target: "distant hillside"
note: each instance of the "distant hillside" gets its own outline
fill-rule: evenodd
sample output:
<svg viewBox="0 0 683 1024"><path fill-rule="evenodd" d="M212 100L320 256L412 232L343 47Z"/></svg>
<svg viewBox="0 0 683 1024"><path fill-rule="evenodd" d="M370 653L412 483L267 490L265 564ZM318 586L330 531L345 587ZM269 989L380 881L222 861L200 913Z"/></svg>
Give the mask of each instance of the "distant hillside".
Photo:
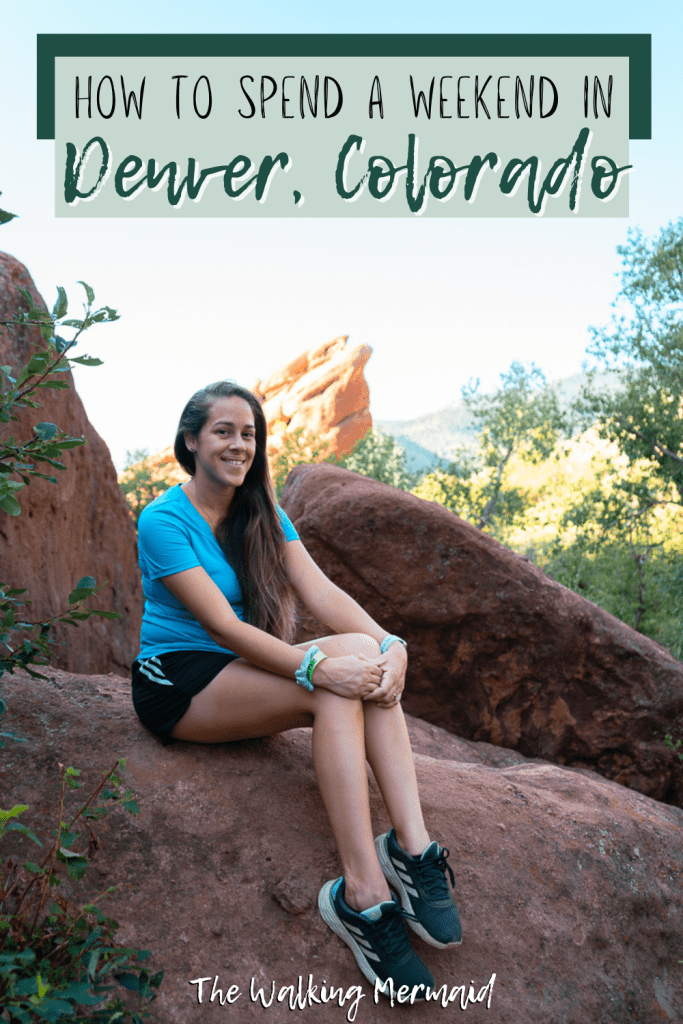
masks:
<svg viewBox="0 0 683 1024"><path fill-rule="evenodd" d="M451 461L454 450L463 446L473 451L476 447L477 435L471 415L462 401L458 400L441 410L407 421L376 421L376 426L386 434L393 436L406 452L408 469L420 472L430 469L439 464L445 466ZM587 380L586 373L578 373L548 385L555 390L562 405L566 408L574 404ZM605 390L614 391L618 388L619 374L615 371L607 371L600 374L598 378L601 387Z"/></svg>
<svg viewBox="0 0 683 1024"><path fill-rule="evenodd" d="M442 461L449 462L454 449L462 445L472 448L476 446L477 435L472 423L471 415L462 402L458 401L439 411L408 421L379 421L376 425L385 433L393 436L406 451L408 468L414 471L427 469Z"/></svg>
<svg viewBox="0 0 683 1024"><path fill-rule="evenodd" d="M391 434L404 450L406 455L406 466L410 472L422 472L431 470L435 468L447 468L451 459L440 459L436 453L418 444L405 434L394 434L381 423L380 428L386 434Z"/></svg>

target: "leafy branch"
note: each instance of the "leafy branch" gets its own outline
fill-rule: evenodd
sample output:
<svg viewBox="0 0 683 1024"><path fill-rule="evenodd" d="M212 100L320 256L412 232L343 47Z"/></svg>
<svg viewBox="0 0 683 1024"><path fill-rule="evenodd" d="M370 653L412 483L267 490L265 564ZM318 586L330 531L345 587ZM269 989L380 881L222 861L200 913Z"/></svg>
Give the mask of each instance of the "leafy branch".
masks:
<svg viewBox="0 0 683 1024"><path fill-rule="evenodd" d="M83 333L95 324L119 319L116 311L106 305L96 310L94 290L81 280L85 293L82 318L69 319L67 295L63 287L57 287L57 298L51 313L38 304L28 289L18 289L27 309L19 310L8 320L0 321L0 328L8 331L30 327L39 330L39 338L27 364L17 371L7 364L0 367L3 383L0 395L0 424L18 420L17 410L40 407L35 397L39 389L67 390L72 384L62 376L75 364L90 366L101 365L101 360L93 357L69 355ZM68 597L68 608L56 615L36 621L28 621L22 611L32 603L24 596L27 589L0 583L0 675L21 668L36 677L45 678L30 668L32 664L45 665L49 663L52 644L51 627L62 623L76 626L93 616L113 619L119 617L117 613L85 607L83 603L101 589L92 577L84 576ZM21 441L12 436L0 439L0 509L14 517L22 511L17 495L36 476L56 484L56 477L42 472L35 466L45 462L54 469L63 471L67 468L61 460L63 451L85 444L87 439L71 437L51 422L40 422L33 426L29 440ZM56 332L57 328L68 328L75 331L69 342ZM12 737L10 733L0 733L0 747L5 739ZM4 713L6 704L0 699L0 718Z"/></svg>
<svg viewBox="0 0 683 1024"><path fill-rule="evenodd" d="M683 455L675 452L671 450L659 441L656 435L649 437L640 430L620 417L618 422L621 429L625 432L643 441L649 448L652 454L659 457L666 456L683 466Z"/></svg>
<svg viewBox="0 0 683 1024"><path fill-rule="evenodd" d="M619 388L611 394L599 394L591 384L583 393L584 411L598 415L602 436L615 441L632 464L643 458L649 461L653 473L666 483L673 483L683 499L683 222L682 218L662 229L658 235L648 240L640 230L629 230L628 243L616 249L622 258L621 291L615 304L626 312L614 317L610 328L591 328L593 342L588 351L606 366L614 366L618 371Z"/></svg>
<svg viewBox="0 0 683 1024"><path fill-rule="evenodd" d="M80 908L53 889L60 885L62 872L75 883L81 880L99 846L90 821L104 818L114 804L135 815L140 811L132 792L123 788L124 759L119 759L103 777L84 803L70 816L65 815L65 792L82 788L79 770L59 764L61 783L53 841L39 865L27 860L20 868L11 857L2 865L0 880L0 1001L20 1023L80 1019L79 1007L89 1007L88 1018L104 1024L129 1018L133 1024L140 1024L148 1015L146 1006L139 1014L129 1011L117 996L111 998L109 979L151 1001L163 978L163 971L151 976L138 964L151 954L118 945L114 936L119 924L103 914L95 904L115 891L113 885ZM9 832L17 832L42 847L42 841L16 818L29 808L19 804L7 811L0 810L0 839ZM72 849L80 836L79 827L87 829L87 849Z"/></svg>
<svg viewBox="0 0 683 1024"><path fill-rule="evenodd" d="M106 583L98 587L94 578L87 576L80 579L68 597L69 608L59 614L37 621L27 621L17 617L19 609L30 606L32 602L28 599L20 600L27 588L10 588L0 583L0 679L5 672L11 673L22 668L35 678L46 678L31 668L31 664L48 665L51 652L50 647L55 643L50 634L50 627L62 623L76 626L94 616L107 619L121 618L118 613L105 610L85 607L85 602L105 587Z"/></svg>
<svg viewBox="0 0 683 1024"><path fill-rule="evenodd" d="M10 365L0 366L4 387L0 395L0 424L17 420L16 410L40 406L33 396L39 388L65 390L71 386L67 380L59 379L59 375L69 372L74 364L89 366L101 365L102 361L89 355L75 356L69 355L83 333L97 323L112 322L119 318L116 310L106 306L94 310L95 297L92 287L81 281L86 294L83 318L67 319L68 303L65 288L58 287L58 295L51 314L35 302L30 292L24 288L19 291L28 308L15 313L11 319L0 321L0 328L34 327L39 330L42 343L17 374ZM85 438L70 437L53 423L42 421L33 427L34 434L26 441L20 443L12 436L0 443L0 508L10 515L20 515L21 509L16 493L30 482L30 477L41 477L55 483L56 478L36 470L36 463L46 463L54 469L63 471L66 467L60 460L61 452L85 444ZM57 328L71 328L75 332L69 342L56 332Z"/></svg>
<svg viewBox="0 0 683 1024"><path fill-rule="evenodd" d="M462 389L463 402L470 412L479 431L479 443L478 456L486 482L481 496L485 501L476 525L481 529L488 528L504 503L503 478L514 455L529 463L537 463L550 457L558 441L569 428L555 393L546 386L546 380L540 369L533 365L528 369L515 360L507 373L501 375L501 387L491 395L479 394L479 380Z"/></svg>
<svg viewBox="0 0 683 1024"><path fill-rule="evenodd" d="M65 813L65 791L80 788L79 771L60 765L61 785L54 839L40 866L28 860L19 868L11 857L0 868L0 1008L0 1017L24 1024L87 1019L99 1024L128 1020L136 1024L149 1016L145 1005L139 1013L132 1013L111 990L111 979L148 1001L154 998L164 972L151 976L139 965L150 953L119 946L114 937L119 925L95 904L114 890L110 888L80 909L56 891L65 873L74 883L80 881L99 845L91 823L105 816L112 802L135 814L139 809L132 792L122 788L123 759L105 774L91 795L70 816ZM71 354L84 331L98 323L115 321L119 315L108 306L94 309L94 291L84 282L79 282L86 292L82 318L69 318L66 292L60 287L51 314L27 290L19 290L27 308L0 324L6 332L30 330L34 349L26 365L16 372L10 365L0 366L0 425L18 420L17 411L38 408L39 389L62 391L72 386L66 375L73 365L100 366L101 359ZM52 626L63 623L75 626L93 615L110 619L121 617L117 613L85 607L84 603L101 589L93 578L85 575L69 595L67 610L39 621L29 621L24 610L32 605L23 588L0 584L0 675L23 667L32 677L40 675L29 666L49 662ZM63 472L62 452L86 443L85 438L70 437L52 422L35 423L28 440L0 439L0 509L12 516L22 513L17 494L37 476L56 484L56 478L37 469L41 462ZM17 818L29 808L24 803L0 812L0 838L16 832L43 847L39 838ZM88 847L72 849L83 831ZM73 330L70 342L57 333L57 328ZM0 225L14 217L0 210ZM4 738L18 739L9 733L0 733L0 747ZM7 708L0 698L0 719Z"/></svg>
<svg viewBox="0 0 683 1024"><path fill-rule="evenodd" d="M7 211L0 209L0 225L10 222L13 218L14 220L17 215L16 215ZM1 191L0 195L2 195Z"/></svg>

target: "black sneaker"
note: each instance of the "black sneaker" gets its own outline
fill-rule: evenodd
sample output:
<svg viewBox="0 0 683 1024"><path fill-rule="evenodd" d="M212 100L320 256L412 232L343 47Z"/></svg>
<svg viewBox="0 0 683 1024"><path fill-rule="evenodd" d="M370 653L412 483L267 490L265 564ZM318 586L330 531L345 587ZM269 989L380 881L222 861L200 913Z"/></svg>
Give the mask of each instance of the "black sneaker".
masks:
<svg viewBox="0 0 683 1024"><path fill-rule="evenodd" d="M450 852L433 841L419 857L413 857L401 848L397 842L394 829L375 840L379 860L386 878L399 895L403 909L408 912L407 920L409 925L424 941L437 948L447 948L461 944L462 932L458 911L445 878L448 871L452 887L454 883L453 873L446 860Z"/></svg>
<svg viewBox="0 0 683 1024"><path fill-rule="evenodd" d="M414 991L416 1000L423 999L425 988L434 989L434 979L424 963L411 948L403 920L406 915L395 897L363 912L357 912L347 905L344 899L344 877L327 882L321 889L318 901L320 913L327 925L349 946L362 972L373 987L377 979L385 983L391 977L395 991L404 986Z"/></svg>

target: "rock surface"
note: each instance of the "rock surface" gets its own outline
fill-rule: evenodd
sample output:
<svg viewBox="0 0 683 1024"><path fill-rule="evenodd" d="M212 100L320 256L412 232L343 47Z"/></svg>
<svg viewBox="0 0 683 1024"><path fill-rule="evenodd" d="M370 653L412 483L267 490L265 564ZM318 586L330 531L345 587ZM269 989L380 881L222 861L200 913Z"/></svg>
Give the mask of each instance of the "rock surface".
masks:
<svg viewBox="0 0 683 1024"><path fill-rule="evenodd" d="M3 432L20 438L31 437L33 424L42 421L54 422L73 437L85 436L88 444L63 453L67 471L57 473L57 485L35 478L19 494L23 514L13 517L0 510L0 581L28 588L33 604L30 613L32 619L54 616L67 608L66 598L77 581L87 574L108 585L95 599L95 606L120 613L122 620L92 619L78 627L59 627L55 631L57 641L68 645L57 648L61 667L93 672L126 671L136 653L142 607L142 592L137 562L135 529L120 490L108 448L90 424L81 401L73 387L68 391L41 390L40 408L18 411L18 422L3 425ZM16 288L29 289L35 298L38 294L28 271L10 255L0 253L0 320L6 320L25 305ZM27 362L33 345L31 328L3 328L0 337L0 362L18 369Z"/></svg>
<svg viewBox="0 0 683 1024"><path fill-rule="evenodd" d="M291 472L280 499L312 556L336 584L353 596L380 624L409 641L410 661L405 704L407 711L469 739L488 742L560 764L595 768L603 775L659 800L683 806L683 765L663 741L667 732L683 738L683 666L662 648L591 603L550 579L531 563L439 506L335 466L299 466ZM299 641L328 631L326 627L303 619Z"/></svg>
<svg viewBox="0 0 683 1024"><path fill-rule="evenodd" d="M346 335L304 353L274 372L265 381L257 381L252 390L261 398L269 432L269 451L275 453L280 449L284 435L302 429L317 441L328 444L327 454L343 455L373 426L369 408L369 390L363 375L363 369L371 354L369 346L348 347Z"/></svg>
<svg viewBox="0 0 683 1024"><path fill-rule="evenodd" d="M126 780L138 794L142 813L137 819L116 811L99 826L100 848L83 882L83 897L118 882L118 892L106 910L121 922L120 941L153 951L153 968L167 972L152 1017L159 1024L239 1018L271 1024L302 1020L315 1024L340 1024L354 1015L358 1023L450 1021L461 1016L459 985L478 994L495 974L490 1003L469 1004L466 1018L501 1024L651 1024L682 1019L683 973L679 965L683 924L683 812L601 779L549 765L486 766L487 757L519 759L520 755L457 739L434 726L409 722L417 751L427 745L431 756L414 754L425 815L431 834L450 849L464 934L462 947L443 952L413 941L452 1002L392 1007L380 996L378 1005L344 944L324 926L315 908L319 885L339 872L335 849L313 778L309 730L295 730L276 738L210 747L177 743L164 749L137 721L130 705L128 681L113 677L85 677L56 672L49 683L16 676L10 679L8 725L31 741L8 748L0 765L3 801L31 804L23 822L48 834L58 791L56 761L81 768L87 786L120 755L127 759ZM302 981L305 996L310 974L314 985L341 988L348 999L291 1011L282 988ZM206 988L198 1006L196 978L216 978L224 996L233 984L239 994L233 1006L212 1004ZM388 827L377 790L372 782L373 820L378 831ZM269 996L275 983L275 999L269 1008L250 998L251 980ZM28 856L29 840L13 839L20 857Z"/></svg>

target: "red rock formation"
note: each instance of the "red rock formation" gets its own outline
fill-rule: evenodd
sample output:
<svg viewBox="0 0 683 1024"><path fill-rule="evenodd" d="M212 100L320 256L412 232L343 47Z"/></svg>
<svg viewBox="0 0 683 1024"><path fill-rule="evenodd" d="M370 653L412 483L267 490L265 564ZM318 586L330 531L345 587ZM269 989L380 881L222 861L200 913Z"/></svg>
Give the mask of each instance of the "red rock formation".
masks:
<svg viewBox="0 0 683 1024"><path fill-rule="evenodd" d="M348 950L320 919L315 903L320 884L340 872L334 845L314 781L309 730L295 730L276 738L215 746L176 744L164 749L137 721L131 707L127 679L55 675L53 683L17 676L9 681L7 725L31 741L12 748L12 770L0 762L3 804L29 803L21 821L49 836L58 788L57 761L81 768L87 786L120 755L127 760L126 782L139 794L140 817L115 812L98 826L100 848L80 887L84 896L117 884L113 901L102 906L122 924L119 940L153 952L152 970L166 969L160 997L152 1007L153 1019L168 1024L238 1019L261 1024L344 1024L359 993L355 1024L483 1020L498 1024L654 1024L682 1019L683 976L678 964L683 917L682 813L608 781L549 765L513 764L499 768L454 760L460 749L471 761L490 753L486 745L469 744L432 727L409 722L412 737L442 759L414 754L428 829L450 851L463 927L463 945L444 952L412 940L451 1001L393 1008L362 979ZM342 1008L333 1001L291 1011L284 986L296 986L301 975L305 997L310 975L313 985L352 991ZM495 974L490 1004L469 1005L463 1014L459 1000L473 986L477 995ZM35 860L37 850L28 839L14 839L2 849ZM224 996L233 984L239 994L233 1006L209 1001L214 977ZM374 781L371 785L373 819L378 832L388 826ZM276 994L269 1008L250 998L250 979L270 997L273 982ZM201 1006L197 1004L198 978L210 978ZM500 759L517 755L498 749Z"/></svg>
<svg viewBox="0 0 683 1024"><path fill-rule="evenodd" d="M4 425L2 431L20 438L31 437L33 425L40 421L54 422L73 437L85 436L88 444L63 453L67 471L57 473L57 485L35 478L19 494L23 514L13 517L0 510L0 580L15 586L27 586L33 605L29 613L33 619L52 616L67 608L66 596L83 575L93 575L99 584L108 581L108 586L94 599L95 606L121 613L121 620L92 619L76 628L62 627L55 629L59 664L65 668L97 672L126 671L137 651L142 604L140 577L137 563L135 530L117 482L116 473L107 447L89 422L80 399L74 389L67 391L40 391L40 409L18 411L18 422ZM35 298L38 294L28 271L10 255L0 253L0 320L6 320L26 304L16 289L29 289ZM36 328L3 328L0 337L0 362L18 369L26 363L37 335ZM64 376L73 384L71 374Z"/></svg>
<svg viewBox="0 0 683 1024"><path fill-rule="evenodd" d="M560 764L593 767L603 775L655 798L683 805L683 780L680 761L662 742L666 733L683 736L683 666L658 645L594 605L548 578L535 566L442 507L339 468L325 465L296 467L290 475L280 498L312 556L338 585L355 597L383 626L408 640L410 659L405 706L410 712L468 738L486 741ZM298 639L321 635L322 626L309 623Z"/></svg>
<svg viewBox="0 0 683 1024"><path fill-rule="evenodd" d="M264 381L257 381L252 390L262 399L269 430L269 449L276 453L281 446L283 435L302 429L320 442L327 442L330 454L343 455L373 426L369 408L369 390L362 371L371 354L369 346L348 347L345 335L302 354L272 374Z"/></svg>

